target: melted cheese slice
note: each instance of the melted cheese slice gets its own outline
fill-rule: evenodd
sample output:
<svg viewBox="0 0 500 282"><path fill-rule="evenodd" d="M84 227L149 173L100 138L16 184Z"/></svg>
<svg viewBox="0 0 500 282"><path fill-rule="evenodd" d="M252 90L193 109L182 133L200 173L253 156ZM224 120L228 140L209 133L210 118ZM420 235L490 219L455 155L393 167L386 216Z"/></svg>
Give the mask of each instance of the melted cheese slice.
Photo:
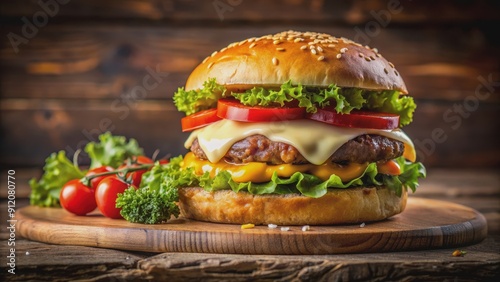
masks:
<svg viewBox="0 0 500 282"><path fill-rule="evenodd" d="M214 164L220 161L234 143L252 135L261 134L273 141L286 143L294 146L311 164L318 165L324 164L330 157L337 150L344 144L355 137L365 134L376 134L400 141L405 144L405 150L403 156L407 159L413 162L416 160L416 154L414 146L410 138L401 129L386 130L355 128L347 128L334 126L311 120L295 120L275 122L269 122L247 123L224 119L197 130L193 131L185 143L185 148L190 148L194 140L197 138L200 146L205 153L209 161Z"/></svg>
<svg viewBox="0 0 500 282"><path fill-rule="evenodd" d="M265 163L253 162L242 164L231 164L221 161L214 163L207 160L200 160L191 152L184 157L182 167L193 167L196 175L201 175L208 171L211 178L215 177L220 171L228 171L235 182L253 182L258 183L267 182L271 180L273 174L276 172L279 177L286 178L290 177L296 172L305 172L316 176L324 181L328 180L330 176L334 174L340 177L344 183L358 177L365 171L368 164L363 164L351 163L347 165L340 165L332 163L325 163L321 165L306 164L300 165L287 164L275 165L269 165Z"/></svg>

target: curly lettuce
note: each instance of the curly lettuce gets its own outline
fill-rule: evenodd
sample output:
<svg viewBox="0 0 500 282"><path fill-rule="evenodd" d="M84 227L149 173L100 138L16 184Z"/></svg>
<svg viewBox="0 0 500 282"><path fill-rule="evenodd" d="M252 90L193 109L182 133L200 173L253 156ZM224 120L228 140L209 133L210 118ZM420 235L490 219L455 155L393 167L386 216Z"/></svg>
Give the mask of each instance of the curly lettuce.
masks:
<svg viewBox="0 0 500 282"><path fill-rule="evenodd" d="M91 161L90 169L102 166L110 166L115 168L121 165L128 157L143 155L143 149L139 147L138 143L134 138L130 138L127 143L127 138L123 136L113 136L109 131L98 136L100 142L91 142L86 145L84 150L88 153Z"/></svg>
<svg viewBox="0 0 500 282"><path fill-rule="evenodd" d="M225 88L221 85L217 84L215 79L211 79L203 83L203 88L196 90L192 90L186 91L184 87L179 88L174 95L173 98L174 103L179 111L183 112L187 115L190 115L200 111L205 110L212 108L215 108L218 99L222 98L225 92Z"/></svg>
<svg viewBox="0 0 500 282"><path fill-rule="evenodd" d="M269 182L261 183L248 182L240 183L233 181L229 172L225 171L220 172L214 177L210 177L208 173L199 176L195 175L191 168L177 171L175 175L170 175L165 177L175 179L174 181L170 180L174 187L184 187L196 185L202 187L207 191L211 192L219 190L226 190L230 189L236 192L244 191L249 193L258 195L263 194L282 194L297 193L309 197L318 198L326 194L329 189L341 189L359 187L385 186L394 191L396 195L401 196L404 189L411 189L414 193L418 185L418 180L426 176L425 167L420 163L412 163L407 161L402 157L395 159L400 166L402 173L398 176L394 176L379 174L376 163L369 164L363 173L358 177L350 181L344 183L337 175L331 175L329 179L324 181L313 175L299 172L294 173L292 176L283 178L274 174Z"/></svg>
<svg viewBox="0 0 500 282"><path fill-rule="evenodd" d="M346 88L337 86L333 84L325 88L307 87L300 84L293 84L290 80L275 89L270 88L256 87L240 92L226 93L223 86L216 83L215 79L209 79L204 85L202 89L187 91L180 87L174 95L174 101L179 111L185 112L188 115L204 110L216 107L218 98L227 97L233 97L241 103L248 106L258 106L269 107L284 106L290 103L294 104L298 101L298 106L306 108L307 112L312 113L316 112L318 108L333 107L337 113L347 114L356 109L367 109L376 111L396 114L400 116L400 123L402 127L412 122L413 114L416 107L412 97L400 95L400 92L391 90L377 91L355 88Z"/></svg>
<svg viewBox="0 0 500 282"><path fill-rule="evenodd" d="M66 156L65 151L62 150L57 153L53 153L45 160L44 173L38 182L34 177L28 182L31 188L30 203L32 205L44 207L60 207L59 196L60 192L63 185L70 180L82 178L85 174L85 171L82 171L69 160Z"/></svg>

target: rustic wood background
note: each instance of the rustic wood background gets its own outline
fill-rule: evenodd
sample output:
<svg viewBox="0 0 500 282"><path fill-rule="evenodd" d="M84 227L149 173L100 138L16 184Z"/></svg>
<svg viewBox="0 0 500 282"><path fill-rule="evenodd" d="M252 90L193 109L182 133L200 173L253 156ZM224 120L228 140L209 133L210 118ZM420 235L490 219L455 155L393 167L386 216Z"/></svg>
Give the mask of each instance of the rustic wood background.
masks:
<svg viewBox="0 0 500 282"><path fill-rule="evenodd" d="M98 1L94 0L53 0L46 3L59 3L49 9L54 16L48 15L36 0L1 1L0 78L0 146L0 168L41 167L45 158L52 152L63 149L73 152L108 128L114 133L136 138L150 156L158 148L162 155L184 153L183 142L187 135L180 132L179 120L183 115L176 111L171 101L172 93L184 83L191 70L207 55L235 41L290 29L320 31L357 40L376 48L398 68L418 104L414 122L406 128L407 133L416 140L421 159L428 167L496 168L500 166L500 152L497 131L500 127L499 60L500 40L498 34L500 2L492 0L470 1L322 1L283 0L277 1L251 0L165 1L127 0ZM146 75L155 70L161 72L156 87L136 97L130 96L134 87L141 86ZM15 34L24 38L17 52L10 42L9 35ZM36 32L27 31L26 21L39 23Z"/></svg>

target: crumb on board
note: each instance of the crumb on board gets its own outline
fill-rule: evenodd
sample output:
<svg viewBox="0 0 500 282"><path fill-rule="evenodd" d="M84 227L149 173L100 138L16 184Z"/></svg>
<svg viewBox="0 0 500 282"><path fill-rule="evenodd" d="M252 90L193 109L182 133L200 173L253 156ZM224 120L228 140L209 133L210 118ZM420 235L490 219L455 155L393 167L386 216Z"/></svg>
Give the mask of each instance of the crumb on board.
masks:
<svg viewBox="0 0 500 282"><path fill-rule="evenodd" d="M241 225L241 229L250 229L255 227L255 225L251 223L247 224L245 224Z"/></svg>
<svg viewBox="0 0 500 282"><path fill-rule="evenodd" d="M466 255L467 253L467 251L461 250L456 249L452 254L453 257L462 257Z"/></svg>

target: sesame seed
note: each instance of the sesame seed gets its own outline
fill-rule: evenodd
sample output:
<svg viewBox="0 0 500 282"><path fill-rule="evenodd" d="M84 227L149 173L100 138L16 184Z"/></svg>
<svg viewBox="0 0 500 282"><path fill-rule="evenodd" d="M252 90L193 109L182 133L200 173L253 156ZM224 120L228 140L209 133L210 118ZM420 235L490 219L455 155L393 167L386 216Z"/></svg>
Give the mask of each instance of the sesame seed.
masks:
<svg viewBox="0 0 500 282"><path fill-rule="evenodd" d="M209 58L210 57L206 57L202 62L203 63L205 63Z"/></svg>
<svg viewBox="0 0 500 282"><path fill-rule="evenodd" d="M285 48L279 47L275 49L278 51L285 51Z"/></svg>
<svg viewBox="0 0 500 282"><path fill-rule="evenodd" d="M209 69L213 66L214 62L211 62L208 66L207 68Z"/></svg>
<svg viewBox="0 0 500 282"><path fill-rule="evenodd" d="M316 43L314 42L308 42L308 45L312 45Z"/></svg>
<svg viewBox="0 0 500 282"><path fill-rule="evenodd" d="M378 53L378 49L377 48L373 48L372 51L376 53Z"/></svg>
<svg viewBox="0 0 500 282"><path fill-rule="evenodd" d="M318 45L317 49L319 52L323 52L323 49L319 46Z"/></svg>
<svg viewBox="0 0 500 282"><path fill-rule="evenodd" d="M320 56L316 59L319 61L321 61L325 59L325 57L324 56Z"/></svg>
<svg viewBox="0 0 500 282"><path fill-rule="evenodd" d="M246 40L240 42L239 41L238 46L240 46L246 43Z"/></svg>
<svg viewBox="0 0 500 282"><path fill-rule="evenodd" d="M336 46L333 44L329 44L328 47L333 48Z"/></svg>
<svg viewBox="0 0 500 282"><path fill-rule="evenodd" d="M256 46L256 43L254 42L252 44L251 43L249 47L250 49Z"/></svg>
<svg viewBox="0 0 500 282"><path fill-rule="evenodd" d="M377 52L376 57L380 57L379 58L382 56L378 53Z"/></svg>
<svg viewBox="0 0 500 282"><path fill-rule="evenodd" d="M371 61L370 57L364 57L366 61L370 62Z"/></svg>
<svg viewBox="0 0 500 282"><path fill-rule="evenodd" d="M255 41L256 38L254 36L253 38L249 38L247 41L250 43L254 41Z"/></svg>
<svg viewBox="0 0 500 282"><path fill-rule="evenodd" d="M370 56L370 57L371 60L375 60L375 57L374 56Z"/></svg>
<svg viewBox="0 0 500 282"><path fill-rule="evenodd" d="M340 49L340 53L342 53L342 54L346 52L348 49L349 48L344 48L346 47Z"/></svg>
<svg viewBox="0 0 500 282"><path fill-rule="evenodd" d="M388 74L388 70L385 68L384 67L384 71L387 75Z"/></svg>
<svg viewBox="0 0 500 282"><path fill-rule="evenodd" d="M279 63L279 60L275 57L272 58L272 62L276 67Z"/></svg>
<svg viewBox="0 0 500 282"><path fill-rule="evenodd" d="M339 59L341 58L341 54L340 53L336 55L336 58Z"/></svg>
<svg viewBox="0 0 500 282"><path fill-rule="evenodd" d="M398 72L395 70L394 71L395 75L398 76L399 76Z"/></svg>
<svg viewBox="0 0 500 282"><path fill-rule="evenodd" d="M295 38L294 41L294 43L297 43L303 41L305 40L302 38Z"/></svg>
<svg viewBox="0 0 500 282"><path fill-rule="evenodd" d="M273 44L277 45L282 43L282 41L280 40L275 40L274 39Z"/></svg>
<svg viewBox="0 0 500 282"><path fill-rule="evenodd" d="M394 68L394 64L393 64L390 62L388 63L391 68Z"/></svg>
<svg viewBox="0 0 500 282"><path fill-rule="evenodd" d="M307 45L304 45L299 48L302 50L303 50L307 49Z"/></svg>
<svg viewBox="0 0 500 282"><path fill-rule="evenodd" d="M313 48L310 50L312 54L316 55L317 53L316 49Z"/></svg>
<svg viewBox="0 0 500 282"><path fill-rule="evenodd" d="M218 52L223 52L227 50L227 47L225 47L223 48Z"/></svg>
<svg viewBox="0 0 500 282"><path fill-rule="evenodd" d="M216 55L218 52L219 51L214 51L211 55L212 57Z"/></svg>
<svg viewBox="0 0 500 282"><path fill-rule="evenodd" d="M359 57L363 58L364 56L364 54L362 53L357 54L359 55Z"/></svg>

